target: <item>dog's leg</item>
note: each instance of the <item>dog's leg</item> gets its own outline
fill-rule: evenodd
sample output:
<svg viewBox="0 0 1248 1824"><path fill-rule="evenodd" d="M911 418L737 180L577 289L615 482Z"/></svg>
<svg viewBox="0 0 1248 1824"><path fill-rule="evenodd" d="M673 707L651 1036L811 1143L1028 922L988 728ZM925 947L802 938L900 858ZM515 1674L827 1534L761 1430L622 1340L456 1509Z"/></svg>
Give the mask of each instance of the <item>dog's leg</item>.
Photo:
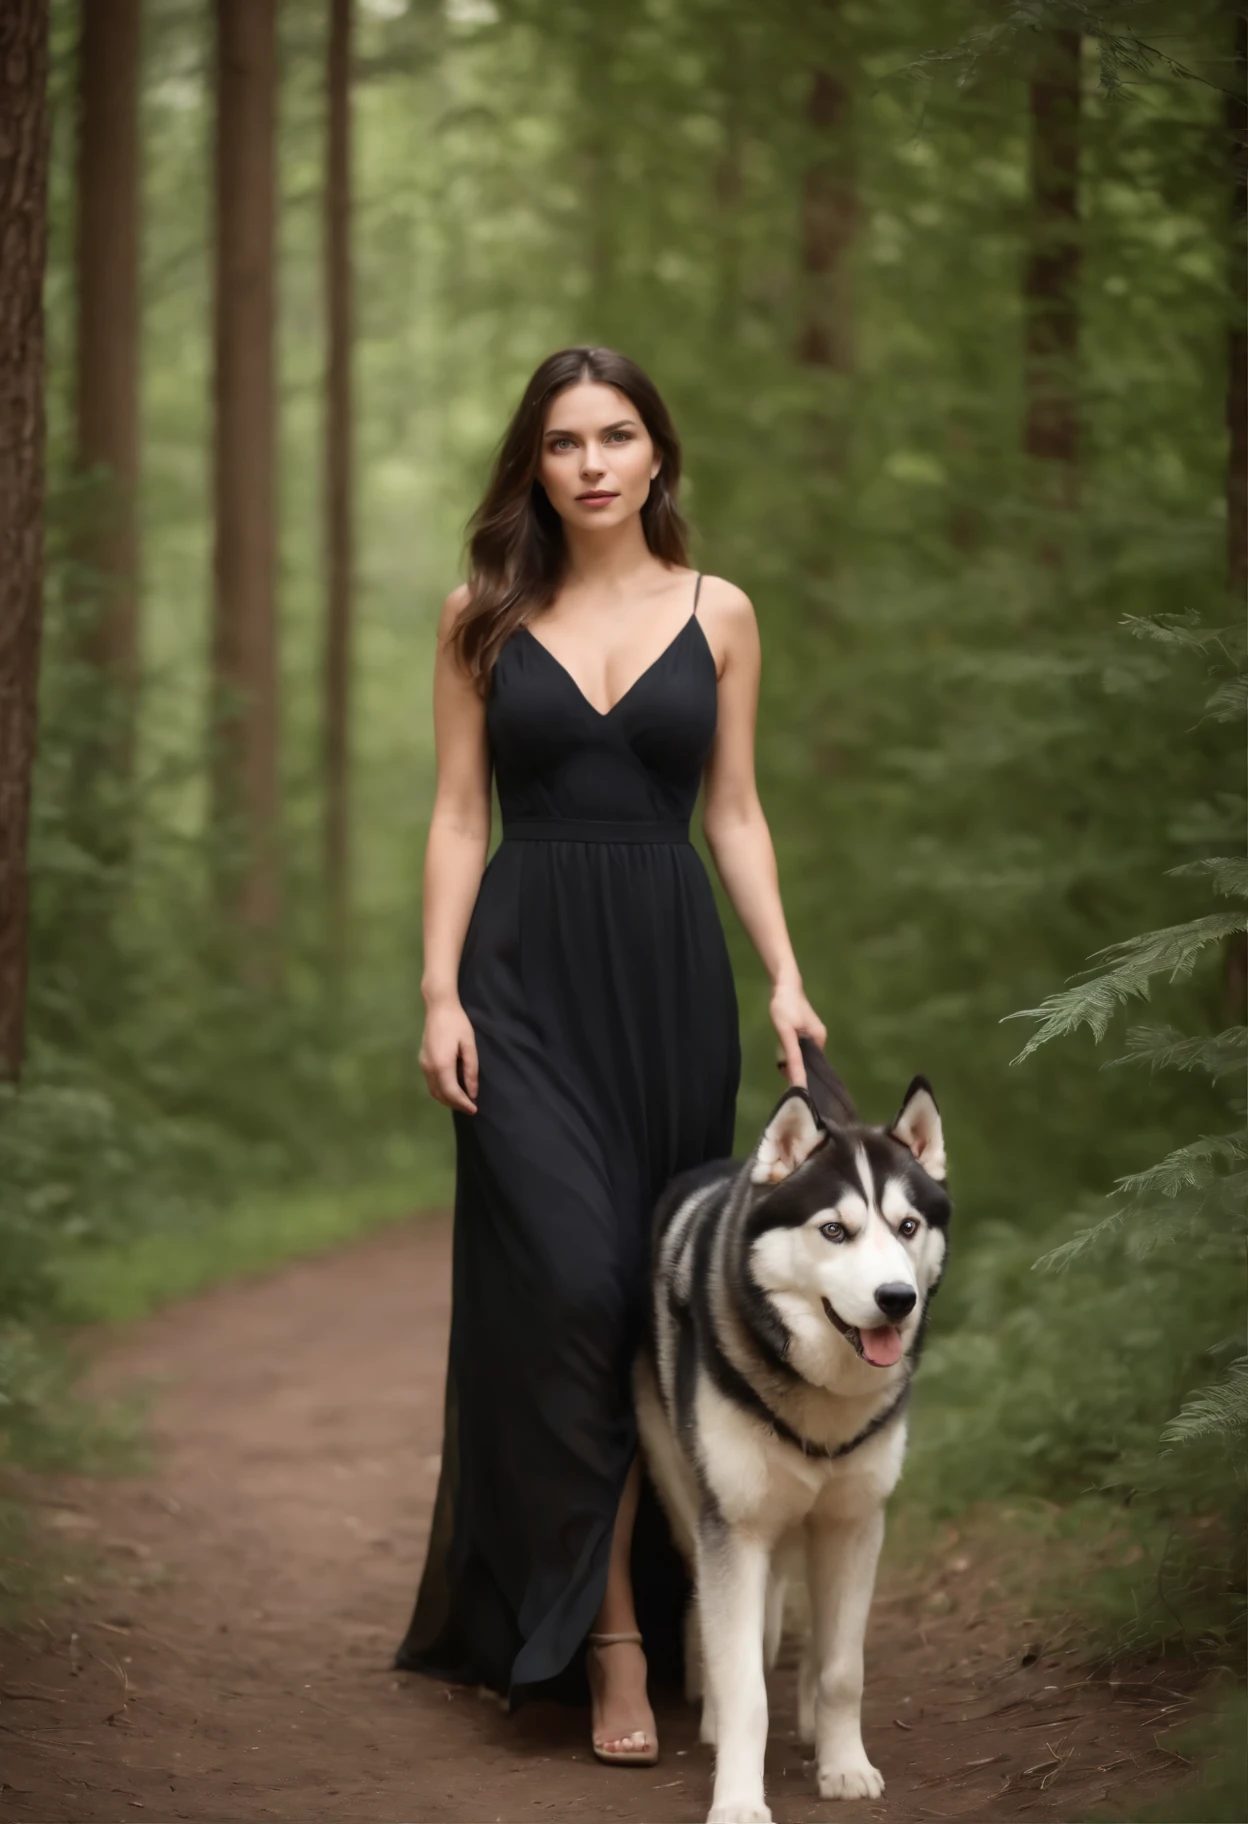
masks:
<svg viewBox="0 0 1248 1824"><path fill-rule="evenodd" d="M773 1562L767 1585L764 1633L764 1660L766 1668L770 1671L775 1666L781 1645L785 1615L787 1580L784 1567Z"/></svg>
<svg viewBox="0 0 1248 1824"><path fill-rule="evenodd" d="M771 1815L764 1798L764 1764L768 1717L763 1661L763 1639L770 1552L765 1543L707 1516L699 1527L698 1580L702 1626L704 1676L716 1738L716 1765L713 1800L706 1824L770 1824Z"/></svg>
<svg viewBox="0 0 1248 1824"><path fill-rule="evenodd" d="M819 1794L825 1798L876 1798L884 1789L883 1778L867 1759L861 1736L861 1706L864 1678L863 1644L883 1534L883 1513L879 1509L861 1521L811 1519L808 1529L809 1578L818 1671L815 1701L815 1727Z"/></svg>
<svg viewBox="0 0 1248 1824"><path fill-rule="evenodd" d="M695 1590L689 1599L684 1618L684 1650L685 1698L690 1703L696 1703L704 1696L701 1629L698 1598Z"/></svg>
<svg viewBox="0 0 1248 1824"><path fill-rule="evenodd" d="M816 1738L816 1716L818 1685L818 1660L813 1632L804 1640L800 1664L798 1686L798 1729L800 1742L804 1745L814 1745Z"/></svg>

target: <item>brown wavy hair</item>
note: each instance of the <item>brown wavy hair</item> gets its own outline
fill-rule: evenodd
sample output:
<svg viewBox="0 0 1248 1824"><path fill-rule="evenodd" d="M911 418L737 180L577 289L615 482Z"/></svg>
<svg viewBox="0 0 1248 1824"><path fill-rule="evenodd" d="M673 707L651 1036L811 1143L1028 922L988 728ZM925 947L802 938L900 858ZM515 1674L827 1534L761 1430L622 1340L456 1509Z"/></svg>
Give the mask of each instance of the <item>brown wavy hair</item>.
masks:
<svg viewBox="0 0 1248 1824"><path fill-rule="evenodd" d="M687 528L677 504L682 452L669 412L654 384L639 366L619 352L603 347L573 347L552 353L534 372L498 448L487 491L468 524L469 599L447 640L452 653L485 696L496 659L506 639L535 612L552 603L564 573L566 550L562 523L537 476L550 401L566 388L584 381L605 383L626 396L636 409L663 461L640 514L647 545L656 556L674 565L687 563Z"/></svg>

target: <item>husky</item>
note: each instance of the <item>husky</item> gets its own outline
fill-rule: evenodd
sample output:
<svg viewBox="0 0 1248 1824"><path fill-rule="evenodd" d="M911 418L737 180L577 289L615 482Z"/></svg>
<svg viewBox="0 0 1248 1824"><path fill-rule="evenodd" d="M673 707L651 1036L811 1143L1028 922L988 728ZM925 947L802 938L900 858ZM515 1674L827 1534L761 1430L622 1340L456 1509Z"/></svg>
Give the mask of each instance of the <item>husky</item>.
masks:
<svg viewBox="0 0 1248 1824"><path fill-rule="evenodd" d="M941 1118L928 1080L915 1077L889 1127L865 1125L819 1047L801 1039L809 1088L791 1087L779 1100L752 1155L684 1171L667 1186L655 1210L650 1322L634 1371L638 1423L647 1464L695 1583L686 1625L688 1695L702 1701L701 1739L716 1748L711 1824L770 1824L763 1774L768 1718L765 1672L779 1652L787 1581L804 1564L813 1623L800 1674L799 1733L816 1747L818 1790L824 1799L877 1799L885 1784L862 1741L863 1643L883 1533L884 1504L900 1476L907 1435L907 1402L934 1291L945 1267L950 1209Z"/></svg>

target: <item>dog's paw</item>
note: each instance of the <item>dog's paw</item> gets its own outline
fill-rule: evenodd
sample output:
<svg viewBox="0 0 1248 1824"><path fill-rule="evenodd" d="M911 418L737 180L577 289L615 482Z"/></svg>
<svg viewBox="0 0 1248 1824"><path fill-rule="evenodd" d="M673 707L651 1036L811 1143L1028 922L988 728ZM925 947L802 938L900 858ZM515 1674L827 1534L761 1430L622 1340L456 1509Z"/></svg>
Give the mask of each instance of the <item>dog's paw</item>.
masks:
<svg viewBox="0 0 1248 1824"><path fill-rule="evenodd" d="M707 1824L773 1824L772 1813L765 1803L729 1803L713 1805L707 1816Z"/></svg>
<svg viewBox="0 0 1248 1824"><path fill-rule="evenodd" d="M821 1798L833 1800L875 1799L883 1793L885 1784L883 1777L864 1757L861 1761L820 1768L818 1775L818 1788Z"/></svg>

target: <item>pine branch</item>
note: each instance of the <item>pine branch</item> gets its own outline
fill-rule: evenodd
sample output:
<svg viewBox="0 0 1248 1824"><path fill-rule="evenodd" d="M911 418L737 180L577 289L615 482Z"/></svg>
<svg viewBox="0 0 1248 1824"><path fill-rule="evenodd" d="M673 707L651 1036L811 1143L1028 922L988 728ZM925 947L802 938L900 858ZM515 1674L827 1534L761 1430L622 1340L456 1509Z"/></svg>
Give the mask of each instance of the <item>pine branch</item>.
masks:
<svg viewBox="0 0 1248 1824"><path fill-rule="evenodd" d="M1099 1221L1037 1259L1033 1264L1032 1271L1060 1273L1065 1272L1086 1254L1116 1232L1121 1227L1125 1217L1125 1210L1120 1205Z"/></svg>
<svg viewBox="0 0 1248 1824"><path fill-rule="evenodd" d="M1158 643L1178 646L1186 650L1204 653L1218 647L1229 659L1231 647L1227 642L1235 639L1228 629L1205 627L1194 612L1190 610L1183 614L1161 614L1150 616L1125 615L1120 623L1133 637L1149 639Z"/></svg>
<svg viewBox="0 0 1248 1824"><path fill-rule="evenodd" d="M1095 951L1095 956L1116 959L1110 969L1048 997L1038 1008L1020 1010L1005 1016L1002 1021L1029 1018L1040 1023L1020 1053L1011 1062L1018 1065L1049 1040L1088 1026L1097 1042L1103 1038L1116 1008L1133 998L1149 999L1151 977L1165 972L1173 983L1189 976L1202 950L1248 927L1248 912L1214 913Z"/></svg>
<svg viewBox="0 0 1248 1824"><path fill-rule="evenodd" d="M1248 1356L1235 1361L1222 1382L1202 1389L1188 1400L1161 1433L1162 1442L1183 1445L1214 1438L1233 1439L1248 1430Z"/></svg>
<svg viewBox="0 0 1248 1824"><path fill-rule="evenodd" d="M1215 891L1229 897L1248 897L1248 857L1210 857L1179 865L1166 871L1172 876L1211 879Z"/></svg>
<svg viewBox="0 0 1248 1824"><path fill-rule="evenodd" d="M1248 1138L1240 1133L1220 1136L1205 1136L1173 1151L1155 1164L1138 1173L1130 1174L1116 1181L1115 1190L1129 1200L1127 1214L1134 1208L1142 1210L1148 1207L1143 1200L1156 1197L1173 1198L1183 1189L1207 1189L1221 1180L1211 1169L1219 1163L1228 1164L1248 1157Z"/></svg>
<svg viewBox="0 0 1248 1824"><path fill-rule="evenodd" d="M1189 1037L1173 1026L1139 1026L1127 1030L1124 1055L1106 1061L1103 1068L1110 1069L1126 1064L1148 1064L1152 1070L1167 1069L1201 1072L1214 1080L1248 1067L1248 1027L1236 1026L1212 1037Z"/></svg>
<svg viewBox="0 0 1248 1824"><path fill-rule="evenodd" d="M1229 722L1241 720L1248 716L1248 676L1239 675L1220 684L1206 700L1205 713L1207 719L1220 722Z"/></svg>

